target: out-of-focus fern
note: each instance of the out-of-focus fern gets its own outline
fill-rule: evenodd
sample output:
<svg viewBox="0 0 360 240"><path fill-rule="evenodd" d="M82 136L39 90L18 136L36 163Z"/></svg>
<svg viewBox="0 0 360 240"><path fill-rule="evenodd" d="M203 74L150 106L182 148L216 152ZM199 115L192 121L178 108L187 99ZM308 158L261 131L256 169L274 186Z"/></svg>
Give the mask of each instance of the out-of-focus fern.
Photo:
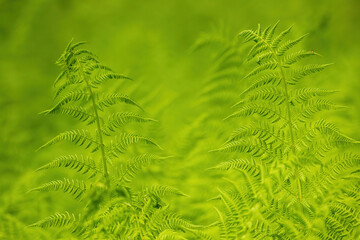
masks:
<svg viewBox="0 0 360 240"><path fill-rule="evenodd" d="M213 54L210 54L212 60L211 63L210 70L207 74L206 79L200 93L200 98L201 102L209 104L214 111L214 112L223 109L224 105L233 100L238 94L237 86L236 84L241 77L242 65L244 60L242 51L243 49L237 40L229 37L226 29L223 26L218 28L212 33L203 34L193 46L193 50L197 50L205 48L210 48Z"/></svg>
<svg viewBox="0 0 360 240"><path fill-rule="evenodd" d="M223 152L230 152L234 160L219 164L216 168L232 172L228 188L219 190L220 194L215 199L221 200L225 208L219 210L220 239L358 239L360 235L359 220L360 212L358 195L360 156L346 151L347 145L359 143L344 135L331 123L322 117L320 113L327 110L334 110L342 108L326 98L332 91L309 87L302 87L307 77L326 68L330 64L315 64L299 65L300 60L317 54L312 51L291 51L306 35L293 40L285 40L290 33L291 27L275 35L278 23L263 29L241 31L239 36L247 42L253 43L246 60L253 65L253 70L243 77L243 81L251 81L250 85L241 92L241 100L234 105L238 109L226 119L241 119L241 127L234 131L223 146L214 151Z"/></svg>
<svg viewBox="0 0 360 240"><path fill-rule="evenodd" d="M70 42L57 62L62 71L54 83L56 89L55 106L41 113L46 115L53 114L65 114L85 123L86 127L61 133L43 145L40 149L65 141L69 142L84 148L87 154L76 154L60 156L51 162L39 168L38 171L54 168L63 168L73 170L89 178L82 180L73 179L53 180L29 191L61 191L69 194L85 203L85 208L81 210L80 214L64 213L56 213L31 225L31 227L47 228L52 227L63 227L67 229L80 239L182 239L182 232L192 232L196 235L201 234L200 227L189 223L172 212L164 200L169 194L184 196L181 192L173 188L164 186L154 186L139 192L131 187L131 182L141 168L165 157L145 153L135 157L129 161L125 161L123 155L131 145L141 143L161 149L151 138L131 133L125 132L124 125L131 122L138 123L150 122L155 120L142 116L137 113L125 112L114 113L112 106L121 103L141 109L139 105L128 96L118 93L106 93L106 82L110 80L130 80L127 76L120 75L100 63L95 55L89 51L78 48L85 43L74 43ZM113 162L113 167L108 167Z"/></svg>

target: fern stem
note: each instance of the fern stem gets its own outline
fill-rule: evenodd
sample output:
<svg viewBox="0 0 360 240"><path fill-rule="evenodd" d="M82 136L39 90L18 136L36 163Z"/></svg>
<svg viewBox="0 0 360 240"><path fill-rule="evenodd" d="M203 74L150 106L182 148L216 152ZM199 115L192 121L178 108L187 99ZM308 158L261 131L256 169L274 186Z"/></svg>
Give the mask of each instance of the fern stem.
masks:
<svg viewBox="0 0 360 240"><path fill-rule="evenodd" d="M96 103L94 94L90 85L89 82L86 77L84 77L92 102L94 112L95 116L96 123L97 125L97 129L99 137L99 145L102 157L103 166L104 172L104 176L108 189L110 186L110 182L109 175L107 167L106 157L105 152L103 140L101 125Z"/></svg>
<svg viewBox="0 0 360 240"><path fill-rule="evenodd" d="M282 65L280 65L280 69L283 81L284 86L284 90L286 99L286 105L288 116L288 120L289 130L291 141L291 145L292 153L295 154L295 143L293 134L293 130L291 114L290 102L290 98L288 92L287 83L284 71ZM277 61L279 61L277 57L276 56Z"/></svg>
<svg viewBox="0 0 360 240"><path fill-rule="evenodd" d="M291 149L293 154L295 154L295 144L293 130L291 114L290 101L290 99L287 86L287 82L285 73L283 69L282 63L279 59L277 55L274 51L272 47L270 46L266 40L261 37L263 36L258 35L259 38L264 42L271 52L274 57L280 68L281 76L283 81L285 95L286 101L286 107L287 109L289 130L291 141Z"/></svg>

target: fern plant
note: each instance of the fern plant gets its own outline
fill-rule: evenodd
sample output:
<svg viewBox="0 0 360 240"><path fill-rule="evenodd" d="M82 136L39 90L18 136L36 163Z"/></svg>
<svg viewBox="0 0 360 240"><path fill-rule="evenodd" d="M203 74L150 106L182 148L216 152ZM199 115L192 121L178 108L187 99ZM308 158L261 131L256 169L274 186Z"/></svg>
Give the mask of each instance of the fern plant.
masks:
<svg viewBox="0 0 360 240"><path fill-rule="evenodd" d="M243 77L242 81L251 83L241 92L241 100L233 105L238 109L225 119L241 119L240 127L232 133L224 145L215 151L220 152L229 152L234 159L220 164L214 168L231 172L228 188L219 189L220 193L215 199L221 200L226 208L218 210L219 216L220 239L358 239L360 235L359 226L360 222L359 193L359 164L360 156L347 150L347 145L359 143L340 132L335 125L323 117L323 111L341 109L326 97L334 91L305 86L305 78L326 68L331 64L300 64L301 60L318 54L313 51L290 51L304 39L306 35L292 40L285 40L293 27L276 34L277 23L262 30L259 24L258 30L244 30L239 35L246 42L253 42L246 59L253 67L251 71Z"/></svg>
<svg viewBox="0 0 360 240"><path fill-rule="evenodd" d="M56 90L55 98L58 102L50 109L41 113L45 115L56 114L66 114L84 123L86 127L61 133L43 145L40 149L65 141L70 142L86 150L87 154L73 154L61 156L38 169L40 171L55 168L71 169L89 178L81 180L65 178L60 180L53 180L29 191L60 191L69 194L80 201L84 206L79 215L67 212L63 213L56 213L31 225L31 227L47 228L52 227L62 227L67 229L75 236L80 239L183 239L181 232L189 231L197 235L201 235L200 227L189 223L171 211L167 203L163 199L169 195L176 195L185 196L180 190L165 186L144 187L140 191L133 187L131 183L141 168L155 161L167 158L152 154L140 152L138 148L134 149L130 160L124 160L130 146L140 143L162 149L151 138L127 132L123 126L128 123L142 123L156 121L152 119L133 112L115 112L112 106L121 103L141 109L139 105L128 96L117 92L111 93L106 92L107 87L106 82L110 80L130 80L130 78L116 73L106 66L101 64L92 52L80 48L84 43L75 43L70 42L57 62L62 71L54 83Z"/></svg>

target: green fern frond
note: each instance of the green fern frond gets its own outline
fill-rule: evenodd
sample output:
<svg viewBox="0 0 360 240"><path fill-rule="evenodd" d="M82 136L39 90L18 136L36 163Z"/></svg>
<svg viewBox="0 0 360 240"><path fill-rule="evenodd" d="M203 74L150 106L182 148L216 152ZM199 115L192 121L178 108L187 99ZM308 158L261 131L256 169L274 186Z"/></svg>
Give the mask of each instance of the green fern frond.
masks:
<svg viewBox="0 0 360 240"><path fill-rule="evenodd" d="M320 72L326 68L327 67L333 65L331 64L311 64L295 69L292 77L288 82L288 84L293 85L294 85L300 81L302 79L312 74L314 74Z"/></svg>
<svg viewBox="0 0 360 240"><path fill-rule="evenodd" d="M286 99L284 92L282 90L275 87L267 87L269 88L260 89L252 92L247 95L246 98L240 101L233 105L233 107L239 105L243 103L256 101L260 100L261 101L268 101L277 105L279 105L285 101Z"/></svg>
<svg viewBox="0 0 360 240"><path fill-rule="evenodd" d="M280 85L282 79L280 75L275 73L268 73L270 74L265 74L265 75L259 78L259 80L254 83L248 88L241 93L241 95L243 95L245 94L261 87L268 87L266 86L275 87Z"/></svg>
<svg viewBox="0 0 360 240"><path fill-rule="evenodd" d="M289 101L293 103L295 102L298 103L303 103L314 97L326 96L336 92L338 91L332 90L327 90L316 88L301 88L296 90L290 95L292 96L290 100Z"/></svg>
<svg viewBox="0 0 360 240"><path fill-rule="evenodd" d="M261 65L257 67L245 76L243 79L246 79L257 75L265 71L275 70L278 66L278 63L275 62L271 60L266 62L261 64Z"/></svg>
<svg viewBox="0 0 360 240"><path fill-rule="evenodd" d="M121 135L115 136L114 141L113 139L107 147L107 151L115 156L118 156L118 153L124 153L128 146L134 144L138 143L142 143L155 146L159 148L159 149L163 149L156 143L155 143L153 139L143 136L126 133L122 133Z"/></svg>
<svg viewBox="0 0 360 240"><path fill-rule="evenodd" d="M37 150L39 150L63 141L68 141L80 146L85 146L85 148L88 148L93 145L99 145L99 143L93 138L89 132L89 131L81 129L76 130L68 131L61 133L43 145Z"/></svg>
<svg viewBox="0 0 360 240"><path fill-rule="evenodd" d="M260 171L258 167L251 161L247 159L235 159L230 161L221 163L215 167L214 166L215 169L224 170L228 170L232 169L241 170L249 174L254 177L257 177L260 173Z"/></svg>
<svg viewBox="0 0 360 240"><path fill-rule="evenodd" d="M314 52L315 51L308 51L300 50L300 51L293 53L288 54L284 59L284 63L287 65L290 65L296 63L301 60L308 57L316 55L319 56L319 54Z"/></svg>
<svg viewBox="0 0 360 240"><path fill-rule="evenodd" d="M126 182L130 182L138 173L143 167L147 166L155 161L163 160L168 158L170 157L162 157L151 154L143 154L130 159L128 162L121 170L121 180L123 180Z"/></svg>
<svg viewBox="0 0 360 240"><path fill-rule="evenodd" d="M84 108L80 106L63 106L53 109L44 111L40 114L61 114L68 115L74 118L87 123L90 124L95 122L95 116L89 112L89 111Z"/></svg>
<svg viewBox="0 0 360 240"><path fill-rule="evenodd" d="M99 100L98 105L99 108L102 109L105 107L109 107L118 103L123 103L136 106L137 107L141 109L142 109L136 102L127 96L126 95L114 93L114 94L105 95L102 99Z"/></svg>
<svg viewBox="0 0 360 240"><path fill-rule="evenodd" d="M277 36L272 40L271 44L271 48L273 49L277 49L279 44L290 32L293 27L293 25L291 26L287 29L283 31Z"/></svg>
<svg viewBox="0 0 360 240"><path fill-rule="evenodd" d="M303 40L308 34L306 34L294 40L290 40L285 43L278 48L276 52L277 56L283 56L285 53L286 52L293 47Z"/></svg>
<svg viewBox="0 0 360 240"><path fill-rule="evenodd" d="M154 119L143 117L137 114L129 112L122 112L120 113L115 113L110 116L109 117L107 125L104 127L105 131L113 131L113 132L117 129L121 128L124 124L132 122L142 123L145 122L151 122L157 121Z"/></svg>
<svg viewBox="0 0 360 240"><path fill-rule="evenodd" d="M78 101L85 101L89 100L90 96L88 93L82 90L76 90L78 91L73 91L69 92L62 97L62 99L51 109L47 111L50 112L68 103Z"/></svg>
<svg viewBox="0 0 360 240"><path fill-rule="evenodd" d="M102 84L106 81L116 79L116 80L121 79L130 80L132 79L128 77L123 75L113 73L109 73L107 72L105 73L101 73L96 76L91 82L91 86L95 88Z"/></svg>
<svg viewBox="0 0 360 240"><path fill-rule="evenodd" d="M52 228L50 227L66 227L72 225L76 220L75 215L67 212L63 213L56 213L53 215L46 217L46 218L35 223L30 225L29 227Z"/></svg>
<svg viewBox="0 0 360 240"><path fill-rule="evenodd" d="M226 142L227 143L238 140L248 137L255 137L261 139L265 142L271 143L272 142L278 141L284 144L287 144L286 140L284 140L284 133L279 130L275 130L275 128L265 123L260 123L258 127L254 124L246 126L244 126L234 131Z"/></svg>
<svg viewBox="0 0 360 240"><path fill-rule="evenodd" d="M65 155L67 156L62 156L39 168L35 171L38 171L55 168L61 168L61 167L73 169L80 173L85 174L89 173L91 178L92 177L101 172L96 165L95 161L90 157L89 156L77 155Z"/></svg>
<svg viewBox="0 0 360 240"><path fill-rule="evenodd" d="M145 193L160 199L166 196L174 195L183 196L189 197L189 196L177 189L173 187L161 185L162 186L153 186L149 189L147 189L146 188Z"/></svg>
<svg viewBox="0 0 360 240"><path fill-rule="evenodd" d="M215 152L231 152L246 153L252 156L265 160L269 158L272 154L270 150L267 147L252 143L251 143L244 141L234 141L227 144L226 144L220 148L212 151Z"/></svg>
<svg viewBox="0 0 360 240"><path fill-rule="evenodd" d="M252 116L256 114L266 119L269 119L273 124L281 119L285 119L283 115L282 117L282 110L279 108L268 106L264 104L254 103L249 103L239 108L241 109L238 110L238 111L232 114L225 118L225 120L227 119Z"/></svg>
<svg viewBox="0 0 360 240"><path fill-rule="evenodd" d="M46 183L38 187L32 189L28 192L41 191L63 191L64 193L68 193L72 195L75 199L79 198L86 192L87 188L84 182L82 181L64 178L64 180L57 180Z"/></svg>

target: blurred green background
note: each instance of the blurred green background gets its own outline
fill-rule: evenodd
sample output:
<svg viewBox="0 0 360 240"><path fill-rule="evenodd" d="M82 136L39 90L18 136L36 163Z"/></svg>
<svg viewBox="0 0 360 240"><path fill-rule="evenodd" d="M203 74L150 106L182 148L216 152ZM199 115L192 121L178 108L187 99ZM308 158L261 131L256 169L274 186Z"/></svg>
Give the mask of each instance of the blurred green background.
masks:
<svg viewBox="0 0 360 240"><path fill-rule="evenodd" d="M56 157L56 153L49 150L34 152L38 147L58 133L72 128L74 122L62 117L43 117L36 114L52 105L52 83L60 71L54 63L70 40L89 42L86 47L97 54L102 61L119 73L125 73L136 81L124 87L124 91L138 101L145 109L148 115L160 121L151 131L168 154L176 157L147 169L138 179L138 185L156 183L176 186L192 197L184 199L174 199L175 207L180 214L199 224L211 223L216 214L207 199L216 196L216 188L221 182L221 176L205 170L217 164L223 159L207 152L219 146L232 128L221 121L226 114L212 119L217 123L204 125L203 114L212 111L212 105L199 103L199 93L204 87L204 80L211 64L211 51L192 52L191 47L202 33L210 32L220 26L225 26L231 38L243 29L254 28L259 22L264 26L280 21L280 29L295 24L293 35L310 34L303 43L304 48L318 52L323 56L316 60L322 63L334 62L333 66L310 82L315 86L341 90L334 97L336 102L349 108L331 115L333 119L345 133L356 139L360 137L360 0L318 0L269 1L220 0L216 1L194 0L119 1L23 0L0 0L0 208L0 213L6 213L26 225L55 212L71 208L73 203L67 196L50 194L26 194L27 190L37 185L45 179L50 180L63 175L54 171L53 175L34 173L34 169ZM235 102L229 102L225 112L231 111L230 106Z"/></svg>

